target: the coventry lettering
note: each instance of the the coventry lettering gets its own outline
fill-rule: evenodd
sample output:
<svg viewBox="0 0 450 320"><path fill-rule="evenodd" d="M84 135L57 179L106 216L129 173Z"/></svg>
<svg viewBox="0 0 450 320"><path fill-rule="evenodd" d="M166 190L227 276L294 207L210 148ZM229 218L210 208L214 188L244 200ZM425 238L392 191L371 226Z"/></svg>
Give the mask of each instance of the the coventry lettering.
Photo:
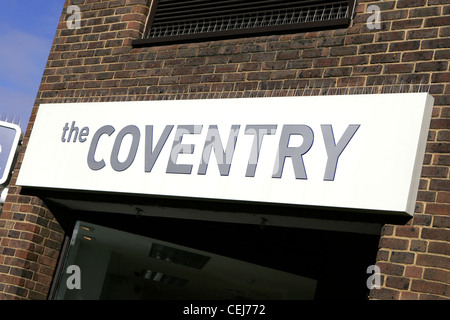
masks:
<svg viewBox="0 0 450 320"><path fill-rule="evenodd" d="M178 156L184 154L193 154L195 145L182 143L185 135L199 135L205 126L194 124L186 125L166 125L160 136L154 137L154 125L146 125L142 136L141 130L136 125L128 125L118 131L111 125L105 125L97 129L91 139L87 157L87 166L94 171L101 170L107 166L105 159L97 158L96 153L102 137L114 140L110 155L110 166L117 172L125 171L134 163L139 146L143 143L145 150L145 162L143 166L145 172L150 173L166 145L170 135L175 130L173 141L165 173L172 174L192 174L194 165L177 163ZM303 157L314 145L314 132L307 124L286 124L281 126L281 132L274 162L272 178L281 178L285 161L287 157L291 159L296 179L307 179ZM231 125L225 149L217 125L208 125L206 139L203 146L202 156L197 168L197 175L206 175L210 158L213 151L216 158L219 171L221 176L228 176L231 168L233 156L241 133L241 125ZM323 180L328 181L334 180L339 157L352 139L359 128L360 124L349 124L340 138L336 141L331 124L321 124L321 132L327 155L327 160ZM249 154L245 177L254 177L256 170L263 142L265 136L276 134L279 126L275 124L261 125L246 125L243 134L253 136L253 143ZM61 143L86 143L91 132L89 127L78 127L75 121L65 123L62 129ZM131 144L125 160L121 161L119 155L125 136L131 136ZM301 136L303 140L299 146L290 146L290 140L292 136Z"/></svg>

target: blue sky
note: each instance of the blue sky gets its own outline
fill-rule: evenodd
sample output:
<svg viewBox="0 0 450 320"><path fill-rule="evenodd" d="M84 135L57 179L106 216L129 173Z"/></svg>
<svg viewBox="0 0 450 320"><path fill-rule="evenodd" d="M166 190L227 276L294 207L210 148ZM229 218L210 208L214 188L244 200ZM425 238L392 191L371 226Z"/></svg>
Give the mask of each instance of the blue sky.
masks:
<svg viewBox="0 0 450 320"><path fill-rule="evenodd" d="M0 120L19 120L21 128L25 132L48 57L63 8L65 0L3 0L0 9L0 113Z"/></svg>

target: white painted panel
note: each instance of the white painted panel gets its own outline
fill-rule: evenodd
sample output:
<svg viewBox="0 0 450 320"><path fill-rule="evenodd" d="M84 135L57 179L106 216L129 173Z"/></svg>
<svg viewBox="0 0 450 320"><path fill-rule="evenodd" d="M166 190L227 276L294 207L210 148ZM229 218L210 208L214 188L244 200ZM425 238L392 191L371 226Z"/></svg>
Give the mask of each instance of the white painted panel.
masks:
<svg viewBox="0 0 450 320"><path fill-rule="evenodd" d="M254 98L203 100L179 100L59 104L44 104L40 107L18 179L18 185L33 187L140 194L282 203L312 206L386 211L413 214L434 99L426 93L403 94ZM210 125L216 125L223 145L225 149L232 126L239 126L233 157L228 157L229 169L220 173L213 150L205 174L198 174ZM283 129L293 124L301 132L310 131L313 135L312 145L299 156L285 158L281 178L274 178L274 169L280 168L277 156ZM339 141L348 128L357 124L357 130L347 138L345 147L339 155L332 179L326 179L325 170L329 159L321 125L331 125L334 141L339 151ZM145 130L153 126L153 150L167 125L174 125L151 171L146 173L145 163L149 161L151 152L145 147L149 140ZM253 146L255 135L245 133L248 125L276 125L275 134L258 134L263 137L257 164ZM118 154L111 157L114 144L121 131L128 126L134 126L137 149L135 156L130 158L129 166L121 166L129 158L132 134L125 134ZM305 134L291 134L287 146L281 146L281 151L293 152L304 143L309 145ZM177 131L182 134L181 145L193 145L193 152L180 154L175 158L172 149ZM190 173L167 173L171 151L173 161L181 172L179 165L193 165ZM199 134L190 134L179 129L186 125L199 126ZM306 178L295 174L293 162L298 166L303 162ZM90 168L88 161L90 148L95 152L90 161L91 165L104 161L104 167ZM253 177L247 173L249 160L257 165ZM106 125L111 131L95 139L96 133ZM76 132L75 127L79 130L76 142L72 141ZM119 161L119 166L111 163L111 158ZM70 142L67 139L74 123ZM328 142L329 149L335 145Z"/></svg>

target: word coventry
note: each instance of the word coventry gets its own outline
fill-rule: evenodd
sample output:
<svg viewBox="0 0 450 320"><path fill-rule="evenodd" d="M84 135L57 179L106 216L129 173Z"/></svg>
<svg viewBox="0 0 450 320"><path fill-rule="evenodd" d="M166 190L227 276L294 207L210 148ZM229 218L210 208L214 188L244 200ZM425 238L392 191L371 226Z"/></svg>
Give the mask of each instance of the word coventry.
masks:
<svg viewBox="0 0 450 320"><path fill-rule="evenodd" d="M138 148L141 142L141 131L136 125L129 125L123 128L113 137L116 130L112 125L106 125L99 128L92 136L87 157L87 164L92 171L102 170L106 165L105 160L96 158L96 151L103 135L115 141L111 151L110 164L113 169L118 172L124 171L132 165L135 159ZM304 124L291 124L282 126L272 178L281 178L286 157L291 159L296 179L308 179L302 157L310 150L314 142L314 132L310 127ZM203 148L202 157L198 166L197 175L206 175L211 154L214 150L219 170L221 176L228 176L241 129L241 125L231 125L225 149L217 125L208 125L206 139ZM360 124L350 124L336 143L333 131L332 124L321 124L321 130L327 154L327 159L324 177L324 181L334 181L338 159L359 128ZM178 156L182 154L193 154L195 145L182 143L183 137L187 135L196 135L201 133L204 125L178 125L176 127L166 173L179 174L192 174L193 165L177 163ZM144 135L145 161L145 172L151 172L171 133L176 125L166 125L160 136L154 140L154 125L146 125ZM268 135L274 135L279 128L276 124L268 125L245 125L244 134L253 136L253 142L250 153L245 176L254 178L264 137ZM69 121L63 127L61 141L65 143L86 142L90 133L89 127L79 128L74 120L69 127ZM124 139L128 134L131 138L131 143L126 160L119 161L119 155ZM298 146L289 146L290 138L295 135L303 137L302 143Z"/></svg>

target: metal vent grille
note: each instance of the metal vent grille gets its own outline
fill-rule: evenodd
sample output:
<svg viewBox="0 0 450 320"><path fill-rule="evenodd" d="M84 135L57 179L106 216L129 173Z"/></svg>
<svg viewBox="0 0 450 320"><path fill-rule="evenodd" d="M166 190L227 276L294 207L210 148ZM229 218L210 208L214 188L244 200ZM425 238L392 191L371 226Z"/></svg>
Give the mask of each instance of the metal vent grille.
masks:
<svg viewBox="0 0 450 320"><path fill-rule="evenodd" d="M230 36L238 36L258 34L266 34L290 31L301 31L313 28L345 26L349 24L353 11L354 1L344 0L333 1L313 0L300 0L296 1L274 0L245 1L236 0L154 0L149 20L149 28L140 43L163 43L198 40L210 38L218 38Z"/></svg>

